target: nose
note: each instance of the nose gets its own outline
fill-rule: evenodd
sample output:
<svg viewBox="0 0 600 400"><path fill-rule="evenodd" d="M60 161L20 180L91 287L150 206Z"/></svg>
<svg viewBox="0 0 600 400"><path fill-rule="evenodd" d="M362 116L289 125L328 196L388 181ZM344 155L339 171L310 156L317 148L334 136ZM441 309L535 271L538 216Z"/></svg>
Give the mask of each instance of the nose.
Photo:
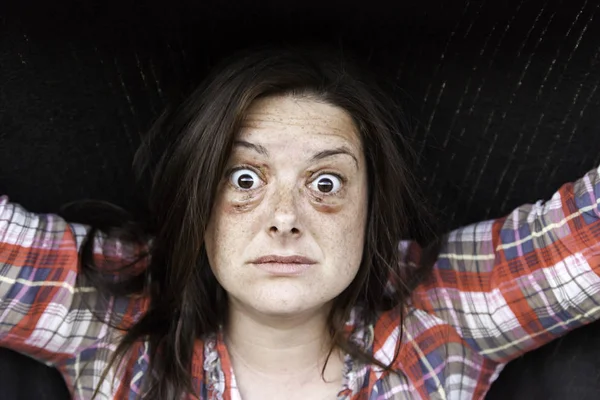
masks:
<svg viewBox="0 0 600 400"><path fill-rule="evenodd" d="M277 236L299 236L301 233L298 214L298 200L294 194L294 188L280 188L273 196L272 206L271 208L272 212L269 224L269 234Z"/></svg>

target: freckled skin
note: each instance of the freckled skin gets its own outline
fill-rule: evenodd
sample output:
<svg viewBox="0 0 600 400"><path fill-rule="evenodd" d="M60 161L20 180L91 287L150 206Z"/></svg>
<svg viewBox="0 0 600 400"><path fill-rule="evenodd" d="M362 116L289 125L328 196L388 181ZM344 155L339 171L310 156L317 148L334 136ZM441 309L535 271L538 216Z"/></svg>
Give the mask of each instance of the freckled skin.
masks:
<svg viewBox="0 0 600 400"><path fill-rule="evenodd" d="M217 279L227 292L233 307L239 306L253 313L271 316L292 316L323 309L351 283L358 270L363 250L367 208L367 184L366 165L358 133L349 115L339 108L307 98L279 96L258 100L251 107L237 139L264 148L268 156L246 146L235 146L228 164L228 170L233 168L243 174L250 174L255 178L252 189L242 189L227 175L221 183L205 239L209 261ZM248 263L262 255L303 255L317 262L300 276L272 276ZM328 179L340 183L332 193L322 193L317 186L318 179ZM337 154L314 160L314 156L320 152L343 148L353 155Z"/></svg>

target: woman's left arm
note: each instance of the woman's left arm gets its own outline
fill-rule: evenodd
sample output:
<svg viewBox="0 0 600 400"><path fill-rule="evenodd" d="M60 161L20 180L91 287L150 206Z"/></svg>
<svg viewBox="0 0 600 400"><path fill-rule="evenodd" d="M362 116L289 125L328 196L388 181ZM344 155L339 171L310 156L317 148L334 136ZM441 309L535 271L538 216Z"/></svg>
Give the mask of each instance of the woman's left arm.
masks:
<svg viewBox="0 0 600 400"><path fill-rule="evenodd" d="M432 275L415 290L413 297L414 306L437 316L452 326L468 345L483 355L495 361L506 362L546 343L576 328L600 318L600 167L590 171L577 181L565 184L546 202L541 201L519 207L503 218L474 224L452 231L443 245Z"/></svg>

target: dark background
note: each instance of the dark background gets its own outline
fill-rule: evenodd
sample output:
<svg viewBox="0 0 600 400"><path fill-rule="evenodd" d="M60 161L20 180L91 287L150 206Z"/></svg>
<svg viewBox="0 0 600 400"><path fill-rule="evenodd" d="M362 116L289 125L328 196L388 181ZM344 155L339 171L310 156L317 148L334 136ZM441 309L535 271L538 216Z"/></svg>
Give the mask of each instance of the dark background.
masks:
<svg viewBox="0 0 600 400"><path fill-rule="evenodd" d="M163 107L191 91L216 61L235 50L253 44L307 41L333 43L358 53L395 92L404 107L410 128L407 132L420 156L417 173L445 229L451 229L480 220L502 216L521 204L549 198L564 182L575 180L600 162L600 0L437 1L282 1L218 0L62 1L49 2L5 0L0 5L0 192L35 212L55 212L66 202L83 198L105 199L135 211L144 197L131 186L130 162L139 140ZM600 399L600 324L594 324L509 364L492 389L488 399ZM0 387L9 391L0 398L50 398L53 371L7 351L0 356ZM43 383L35 396L30 391L32 377Z"/></svg>

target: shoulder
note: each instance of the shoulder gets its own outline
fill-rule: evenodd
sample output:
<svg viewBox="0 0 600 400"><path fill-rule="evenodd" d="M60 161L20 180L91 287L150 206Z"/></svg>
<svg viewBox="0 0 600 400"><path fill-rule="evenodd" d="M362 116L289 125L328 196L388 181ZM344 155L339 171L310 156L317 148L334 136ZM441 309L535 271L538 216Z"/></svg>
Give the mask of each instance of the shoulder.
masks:
<svg viewBox="0 0 600 400"><path fill-rule="evenodd" d="M445 346L448 342L457 341L462 342L462 340L446 322L434 315L408 305L403 313L396 309L384 312L379 316L373 327L373 356L383 363L388 364L395 359L394 365L399 366L408 359L420 358L418 347L429 348ZM398 357L394 356L398 353Z"/></svg>
<svg viewBox="0 0 600 400"><path fill-rule="evenodd" d="M392 372L384 371L377 367L373 366L374 378L373 392L385 394L384 399L396 398L391 393L401 393L403 398L430 398L435 393L445 393L448 388L446 384L450 374L458 379L463 376L452 371L463 371L466 360L476 367L482 366L483 358L466 347L463 340L451 326L436 316L419 309L408 306L402 320L397 310L386 312L381 315L374 327L373 356L382 363L391 366ZM385 397L388 393L392 397Z"/></svg>

